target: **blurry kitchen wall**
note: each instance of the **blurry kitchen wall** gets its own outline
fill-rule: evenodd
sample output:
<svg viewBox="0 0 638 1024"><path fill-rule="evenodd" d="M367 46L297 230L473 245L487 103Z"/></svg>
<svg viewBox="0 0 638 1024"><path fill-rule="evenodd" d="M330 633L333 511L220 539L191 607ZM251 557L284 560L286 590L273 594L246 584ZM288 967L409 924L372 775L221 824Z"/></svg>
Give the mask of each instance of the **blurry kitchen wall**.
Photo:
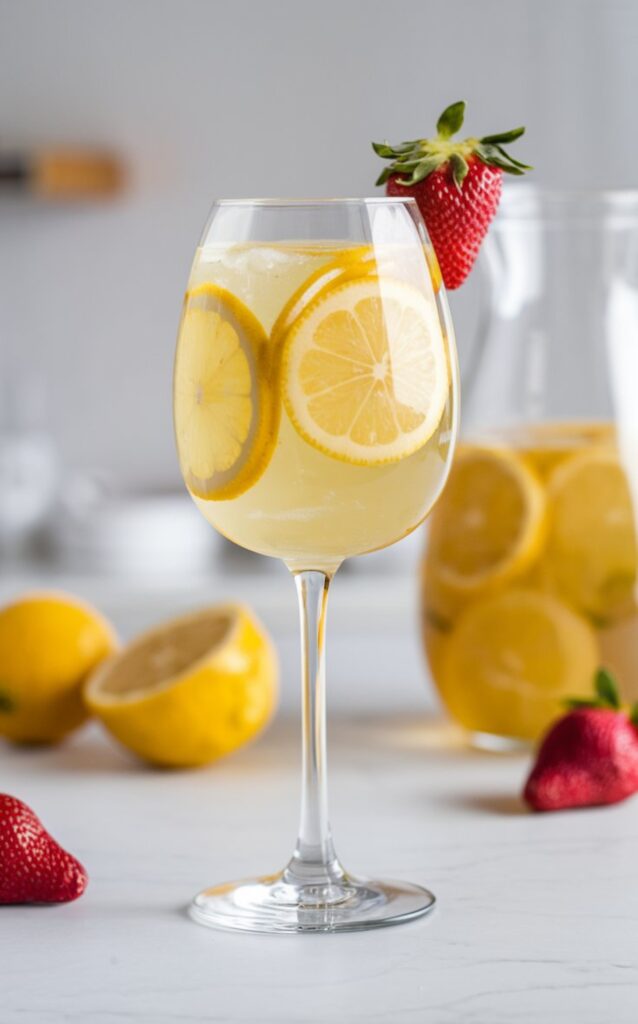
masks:
<svg viewBox="0 0 638 1024"><path fill-rule="evenodd" d="M528 132L515 155L534 164L537 183L580 187L637 185L638 137L633 124L638 81L638 4L633 0L409 0L396 3L359 0L0 0L0 145L27 148L49 142L100 144L118 149L129 167L130 188L114 202L60 208L0 195L0 395L10 388L18 405L32 387L48 392L48 421L68 467L110 472L122 488L156 488L178 484L171 429L170 374L179 307L194 247L212 198L257 195L321 196L373 194L380 163L370 149L370 139L402 140L430 132L442 107L459 97L468 100L467 132L493 132L526 123ZM478 271L452 300L461 350L468 342L481 298L482 280Z"/></svg>

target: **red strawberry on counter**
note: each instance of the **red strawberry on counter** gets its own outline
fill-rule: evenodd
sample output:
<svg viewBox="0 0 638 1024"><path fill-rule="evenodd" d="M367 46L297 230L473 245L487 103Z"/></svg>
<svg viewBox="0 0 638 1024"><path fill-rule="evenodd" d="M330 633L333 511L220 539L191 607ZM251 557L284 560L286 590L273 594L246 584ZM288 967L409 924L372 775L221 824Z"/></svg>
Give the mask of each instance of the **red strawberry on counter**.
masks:
<svg viewBox="0 0 638 1024"><path fill-rule="evenodd" d="M388 143L372 144L377 155L391 161L378 178L376 185L386 184L386 195L413 196L424 219L438 259L446 288L455 289L461 285L472 268L489 225L496 212L501 194L503 172L520 175L531 168L510 156L503 147L519 138L526 130L522 127L495 135L452 141L452 137L462 128L465 110L464 100L447 107L437 122L437 138L408 141L395 147Z"/></svg>
<svg viewBox="0 0 638 1024"><path fill-rule="evenodd" d="M524 798L533 810L543 811L610 804L621 801L638 791L638 708L629 715L622 710L615 681L607 671L601 669L595 678L596 699L570 701L571 710L552 726L542 742L532 771L524 788Z"/></svg>
<svg viewBox="0 0 638 1024"><path fill-rule="evenodd" d="M30 808L17 798L0 793L0 904L35 903L54 903L71 901L82 895L88 882L88 877L83 866L53 839Z"/></svg>

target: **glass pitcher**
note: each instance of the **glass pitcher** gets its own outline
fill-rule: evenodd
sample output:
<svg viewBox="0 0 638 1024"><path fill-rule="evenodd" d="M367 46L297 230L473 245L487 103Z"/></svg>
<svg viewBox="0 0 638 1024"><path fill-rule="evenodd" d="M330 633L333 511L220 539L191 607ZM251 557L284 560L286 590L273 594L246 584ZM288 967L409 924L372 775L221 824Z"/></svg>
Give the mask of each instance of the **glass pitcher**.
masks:
<svg viewBox="0 0 638 1024"><path fill-rule="evenodd" d="M446 491L433 517L422 575L422 617L425 646L433 678L449 714L470 732L476 744L493 748L537 738L564 707L566 698L591 696L595 670L604 665L616 675L624 701L638 699L638 619L636 597L636 504L638 500L638 192L568 193L518 186L505 191L500 210L486 241L483 263L490 281L490 306L467 364L463 414L463 438Z"/></svg>

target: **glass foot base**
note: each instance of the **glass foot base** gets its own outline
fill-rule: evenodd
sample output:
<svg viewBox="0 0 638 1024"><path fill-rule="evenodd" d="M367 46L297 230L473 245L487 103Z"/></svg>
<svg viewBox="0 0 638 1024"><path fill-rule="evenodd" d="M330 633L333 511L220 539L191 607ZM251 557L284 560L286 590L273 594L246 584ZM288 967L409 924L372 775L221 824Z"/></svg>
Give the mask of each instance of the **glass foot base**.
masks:
<svg viewBox="0 0 638 1024"><path fill-rule="evenodd" d="M190 917L199 924L219 929L269 933L354 931L397 924L420 916L432 909L436 898L427 889L408 883L361 880L346 876L337 883L296 885L280 874L222 885L205 890L195 897L189 909Z"/></svg>

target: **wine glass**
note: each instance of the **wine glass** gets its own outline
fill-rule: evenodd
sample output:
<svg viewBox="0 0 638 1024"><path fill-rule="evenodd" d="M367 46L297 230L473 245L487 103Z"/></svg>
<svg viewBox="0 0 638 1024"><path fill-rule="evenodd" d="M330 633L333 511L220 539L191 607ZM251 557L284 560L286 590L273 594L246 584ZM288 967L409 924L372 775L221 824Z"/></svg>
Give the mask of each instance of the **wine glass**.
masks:
<svg viewBox="0 0 638 1024"><path fill-rule="evenodd" d="M327 815L324 648L328 587L343 559L394 544L420 524L438 498L450 467L457 427L457 364L451 323L438 264L414 200L413 199L236 200L215 202L193 263L180 326L174 373L174 420L181 469L188 490L205 518L221 533L244 548L282 559L293 575L298 593L301 625L303 733L301 822L296 848L288 865L279 874L212 887L196 896L189 911L198 923L229 929L268 932L356 930L416 918L433 907L434 895L416 884L364 880L347 873L336 856Z"/></svg>

